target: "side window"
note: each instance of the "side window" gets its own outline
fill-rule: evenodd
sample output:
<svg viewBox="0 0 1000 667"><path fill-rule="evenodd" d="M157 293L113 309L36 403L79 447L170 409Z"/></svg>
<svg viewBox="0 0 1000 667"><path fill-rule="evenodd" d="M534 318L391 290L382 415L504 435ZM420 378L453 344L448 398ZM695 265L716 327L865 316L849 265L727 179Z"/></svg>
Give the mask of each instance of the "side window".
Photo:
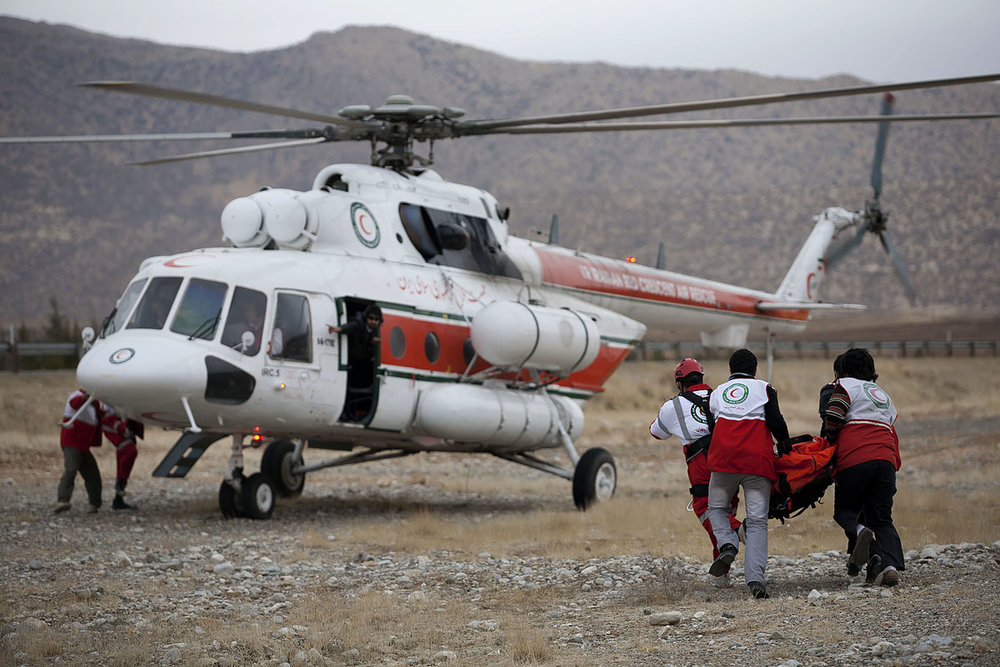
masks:
<svg viewBox="0 0 1000 667"><path fill-rule="evenodd" d="M146 279L141 279L129 285L111 313L102 328L101 335L103 337L111 335L119 330L123 327L132 308L138 299L141 292L146 283Z"/></svg>
<svg viewBox="0 0 1000 667"><path fill-rule="evenodd" d="M161 329L164 325L182 281L181 277L158 277L151 280L148 288L126 328L155 329Z"/></svg>
<svg viewBox="0 0 1000 667"><path fill-rule="evenodd" d="M254 334L254 343L242 352L248 356L254 356L260 351L263 331L264 314L266 310L266 296L261 292L241 287L236 287L223 332L221 344L231 348L240 348L242 344L242 337L244 332L248 331Z"/></svg>
<svg viewBox="0 0 1000 667"><path fill-rule="evenodd" d="M425 217L423 208L412 204L400 204L400 218L410 240L424 258L428 260L437 255L439 251L433 227Z"/></svg>
<svg viewBox="0 0 1000 667"><path fill-rule="evenodd" d="M192 279L189 283L170 327L170 331L195 338L210 340L214 338L221 315L222 307L229 287L224 283L199 279Z"/></svg>
<svg viewBox="0 0 1000 667"><path fill-rule="evenodd" d="M279 293L277 299L275 322L271 337L269 354L270 358L304 362L311 362L311 324L308 300L302 295Z"/></svg>

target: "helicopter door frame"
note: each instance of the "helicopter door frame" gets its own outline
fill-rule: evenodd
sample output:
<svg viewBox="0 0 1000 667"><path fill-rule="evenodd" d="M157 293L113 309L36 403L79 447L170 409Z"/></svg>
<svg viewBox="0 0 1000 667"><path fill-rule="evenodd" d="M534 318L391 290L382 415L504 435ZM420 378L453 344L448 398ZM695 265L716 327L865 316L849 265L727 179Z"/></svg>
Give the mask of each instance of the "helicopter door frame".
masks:
<svg viewBox="0 0 1000 667"><path fill-rule="evenodd" d="M327 425L336 423L343 401L343 392L346 385L337 363L336 338L327 332L326 326L337 319L337 304L328 294L279 287L270 290L267 322L269 329L267 352L263 356L262 376L280 379L282 396L299 404L308 404L309 416ZM291 351L291 356L275 356L276 329L283 330L280 337L283 354ZM305 317L309 320L304 327L301 322Z"/></svg>
<svg viewBox="0 0 1000 667"><path fill-rule="evenodd" d="M381 343L373 345L374 355L372 362L372 383L369 391L351 387L350 338L341 334L344 339L339 351L338 367L346 379L343 406L339 421L348 424L358 424L368 427L375 417L379 403L380 388L384 377L384 370L381 364ZM373 300L350 296L343 296L335 298L338 326L343 326L370 305L379 305ZM366 401L370 401L367 411L363 415L359 409Z"/></svg>

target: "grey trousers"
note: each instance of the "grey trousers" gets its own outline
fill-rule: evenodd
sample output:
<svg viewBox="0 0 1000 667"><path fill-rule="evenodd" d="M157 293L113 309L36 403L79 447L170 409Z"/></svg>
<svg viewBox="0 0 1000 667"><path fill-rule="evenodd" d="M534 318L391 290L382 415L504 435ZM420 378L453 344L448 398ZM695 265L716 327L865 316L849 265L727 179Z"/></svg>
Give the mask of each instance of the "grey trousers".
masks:
<svg viewBox="0 0 1000 667"><path fill-rule="evenodd" d="M745 581L766 583L766 568L768 553L768 539L767 526L771 486L771 481L762 476L737 473L712 472L708 492L708 514L720 548L724 543L738 547L738 537L728 521L732 498L742 486L746 513L745 527L746 537L746 550L744 560Z"/></svg>
<svg viewBox="0 0 1000 667"><path fill-rule="evenodd" d="M64 460L64 471L58 485L57 498L60 503L69 502L73 493L77 472L83 477L90 504L96 507L101 507L102 481L98 465L95 458L91 452L84 452L71 447L61 447Z"/></svg>

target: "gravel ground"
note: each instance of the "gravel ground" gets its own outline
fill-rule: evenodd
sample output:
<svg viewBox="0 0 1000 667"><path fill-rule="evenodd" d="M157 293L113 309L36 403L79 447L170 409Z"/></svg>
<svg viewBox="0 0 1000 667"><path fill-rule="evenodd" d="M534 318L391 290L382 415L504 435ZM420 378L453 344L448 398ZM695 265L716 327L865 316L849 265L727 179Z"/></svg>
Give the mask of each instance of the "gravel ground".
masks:
<svg viewBox="0 0 1000 667"><path fill-rule="evenodd" d="M311 493L280 505L271 522L223 521L213 503L216 486L210 483L152 483L138 511L85 513L79 488L73 510L61 515L52 514L51 485L10 478L0 481L0 497L9 511L0 529L4 607L0 662L7 664L199 664L408 664L797 665L1000 665L999 588L1000 544L929 545L907 553L908 567L898 588L866 587L844 575L845 554L835 551L797 557L771 556L768 569L771 600L751 600L742 585L717 590L706 579L707 562L689 558L627 556L582 560L539 557L501 558L489 554L365 552L336 538L338 524L380 521L376 508L403 502L433 502L475 521L505 505L523 510L535 501L442 492L424 485L396 483ZM440 614L435 642L401 641L406 630L372 627L370 634L351 643L319 615L304 621L295 609L319 600L358 600L369 594L398 610L412 631ZM519 628L531 627L542 648L516 650L512 615L498 611L513 600L522 606ZM252 628L255 640L229 640L234 627ZM733 580L743 581L738 557ZM123 658L122 641L136 644Z"/></svg>
<svg viewBox="0 0 1000 667"><path fill-rule="evenodd" d="M57 515L52 512L61 462L48 435L25 439L15 419L0 436L0 582L0 665L359 665L863 665L1000 665L1000 523L996 463L1000 445L1000 408L994 398L968 406L978 395L997 396L988 365L974 392L940 379L961 401L930 416L901 418L900 434L905 450L899 486L926 499L918 518L958 504L952 534L965 535L964 526L985 526L986 544L908 544L907 567L897 588L867 587L845 575L845 553L798 548L790 556L775 548L789 531L775 532L768 568L770 600L752 600L742 584L742 556L734 564L734 588L716 589L709 580L703 544L691 555L658 534L647 548L590 548L573 527L580 526L564 482L496 459L431 454L310 474L301 498L279 500L271 521L223 520L216 499L229 447L215 445L185 480L159 480L148 475L175 436L143 442L130 490L139 509L118 512L108 509L111 451L97 454L105 477L105 508L88 515L82 483L78 482L72 511ZM643 442L633 432L648 419L648 396L634 407L599 405L588 415L589 446L606 441L619 463L619 496L636 507L678 507L686 501L686 480L661 443ZM491 546L456 548L433 533L457 526L476 530L523 530L516 540L499 535ZM556 536L532 534L520 518L530 515L563 524ZM403 530L428 532L418 548L377 546L400 543L384 537ZM889 367L919 389L930 384L914 365ZM810 370L802 412L812 419L814 371ZM3 395L10 414L27 413L13 389ZM60 385L50 389L56 414L67 390ZM651 382L635 372L629 381L643 388ZM818 519L829 522L829 501Z"/></svg>

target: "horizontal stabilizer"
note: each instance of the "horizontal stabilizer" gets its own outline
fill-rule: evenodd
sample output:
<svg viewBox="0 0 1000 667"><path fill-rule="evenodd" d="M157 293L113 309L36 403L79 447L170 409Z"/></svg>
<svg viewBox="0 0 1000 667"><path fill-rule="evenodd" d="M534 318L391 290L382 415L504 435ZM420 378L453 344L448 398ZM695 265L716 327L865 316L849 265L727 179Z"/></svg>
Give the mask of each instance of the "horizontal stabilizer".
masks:
<svg viewBox="0 0 1000 667"><path fill-rule="evenodd" d="M859 310L867 309L867 305L861 304L828 303L816 302L804 302L761 302L756 305L756 309L760 311L816 310L836 310L840 309Z"/></svg>

